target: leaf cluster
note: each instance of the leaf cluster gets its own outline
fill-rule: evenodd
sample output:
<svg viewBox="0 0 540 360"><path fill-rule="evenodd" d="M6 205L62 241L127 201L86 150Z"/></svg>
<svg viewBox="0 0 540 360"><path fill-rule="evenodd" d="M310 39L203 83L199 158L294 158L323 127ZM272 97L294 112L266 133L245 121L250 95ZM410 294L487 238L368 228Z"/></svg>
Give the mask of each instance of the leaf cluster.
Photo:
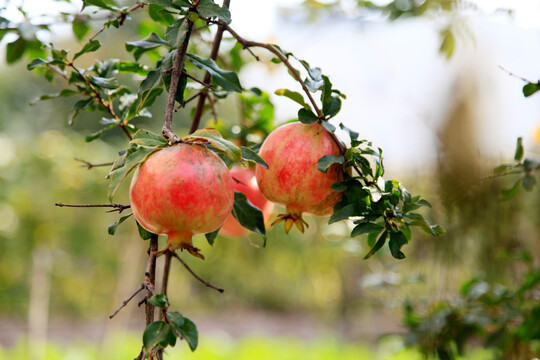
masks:
<svg viewBox="0 0 540 360"><path fill-rule="evenodd" d="M526 191L532 191L532 190L536 184L536 176L532 173L540 168L540 161L536 159L528 157L524 157L524 149L521 136L519 137L516 144L516 148L514 156L514 162L500 165L493 170L493 177L516 175L519 175L511 187L501 190L501 196L503 200L508 200L514 197L522 186Z"/></svg>
<svg viewBox="0 0 540 360"><path fill-rule="evenodd" d="M411 240L412 236L411 226L416 226L420 227L432 236L441 236L445 232L440 225L432 225L420 214L414 211L424 206L431 207L430 203L419 196L412 196L398 180L383 180L384 170L381 148L374 149L369 141L358 139L359 134L341 124L339 126L349 135L351 142L351 147L347 149L344 155L326 155L319 159L317 166L320 171L327 172L330 167L337 164L354 170L350 173L345 173L344 181L332 185L333 190L344 194L342 200L335 206L333 214L329 220L329 224L346 219L352 220L355 226L352 230L351 237L355 237L362 234L368 234L367 238L370 250L363 258L369 258L382 248L387 242L392 256L397 259L406 258L401 248Z"/></svg>
<svg viewBox="0 0 540 360"><path fill-rule="evenodd" d="M540 268L531 268L515 288L510 288L500 284L490 284L478 278L474 278L463 284L459 298L453 301L447 300L434 305L428 312L421 312L410 303L406 303L404 323L408 331L405 337L406 345L419 347L425 356L436 356L441 359L453 360L464 353L467 344L471 342L483 341L485 347L498 349L497 359L532 358L536 342L540 341L540 325L538 321L540 314Z"/></svg>
<svg viewBox="0 0 540 360"><path fill-rule="evenodd" d="M156 294L151 299L146 300L152 305L161 309L165 312L165 316L163 320L151 322L144 331L143 336L143 344L146 358L155 350L159 349L163 349L169 346L174 347L178 338L185 339L192 352L198 347L198 338L199 336L197 328L194 322L177 311L169 311L170 305L166 295L162 294Z"/></svg>

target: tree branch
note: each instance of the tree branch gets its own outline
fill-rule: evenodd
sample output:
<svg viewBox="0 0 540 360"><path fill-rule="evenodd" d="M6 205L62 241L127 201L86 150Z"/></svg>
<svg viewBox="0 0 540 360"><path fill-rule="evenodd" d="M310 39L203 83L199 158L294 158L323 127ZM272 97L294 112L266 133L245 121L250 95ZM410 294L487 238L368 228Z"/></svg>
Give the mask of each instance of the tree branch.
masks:
<svg viewBox="0 0 540 360"><path fill-rule="evenodd" d="M143 284L141 284L131 296L123 302L119 308L112 314L109 317L109 319L111 319L119 313L121 309L125 307L138 293L145 289L145 285Z"/></svg>
<svg viewBox="0 0 540 360"><path fill-rule="evenodd" d="M194 132L199 128L201 120L205 102L208 96L208 92L202 92L199 98L195 111L192 122L189 132L190 134ZM226 24L220 22L217 29L212 46L210 57L211 60L216 60L218 56L219 50ZM205 75L203 80L204 84L210 84L211 78L211 74L207 71ZM223 0L223 7L229 8L230 4L230 0Z"/></svg>
<svg viewBox="0 0 540 360"><path fill-rule="evenodd" d="M246 40L235 31L228 25L222 21L217 22L234 37L244 48L248 49L251 47L258 47L263 48L269 51L278 57L285 65L289 69L291 74L295 80L299 82L303 90L314 108L319 119L323 118L322 112L318 106L304 82L301 78L297 70L293 67L284 54L276 48L269 44Z"/></svg>
<svg viewBox="0 0 540 360"><path fill-rule="evenodd" d="M123 25L123 24L129 13L134 11L145 6L145 4L139 1L135 4L135 5L130 8L120 12L118 16L114 19L118 21L119 21L119 25ZM93 36L89 38L88 42L90 42L94 40L97 36L103 32L106 28L104 25L101 29L96 32Z"/></svg>
<svg viewBox="0 0 540 360"><path fill-rule="evenodd" d="M186 32L185 38L183 42L180 46L177 52L171 75L171 80L169 88L169 92L165 111L164 122L161 133L168 142L171 143L177 142L178 138L172 130L172 119L175 109L174 105L176 100L176 95L178 88L180 77L182 73L184 61L193 27L193 22L186 17L186 21L188 21L188 29Z"/></svg>
<svg viewBox="0 0 540 360"><path fill-rule="evenodd" d="M215 286L206 281L201 278L196 274L191 269L184 261L179 255L174 252L170 252L172 255L174 257L181 262L183 266L187 269L189 273L206 286L211 288L223 294L224 290L224 289Z"/></svg>
<svg viewBox="0 0 540 360"><path fill-rule="evenodd" d="M114 204L73 204L55 203L55 206L60 207L86 208L115 208L112 210L106 212L114 212L118 211L120 213L126 209L127 209L131 207L130 205Z"/></svg>

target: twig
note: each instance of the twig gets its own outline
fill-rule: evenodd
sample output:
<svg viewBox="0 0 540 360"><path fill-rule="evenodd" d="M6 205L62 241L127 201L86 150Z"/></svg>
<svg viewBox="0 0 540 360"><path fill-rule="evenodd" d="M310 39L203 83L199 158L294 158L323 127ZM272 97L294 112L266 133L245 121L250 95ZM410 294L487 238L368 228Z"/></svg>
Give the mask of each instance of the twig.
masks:
<svg viewBox="0 0 540 360"><path fill-rule="evenodd" d="M94 167L101 167L108 166L112 166L113 164L112 162L106 163L100 163L94 164L87 161L86 160L75 157L74 160L78 161L84 164L80 166L87 167L88 170L92 169Z"/></svg>
<svg viewBox="0 0 540 360"><path fill-rule="evenodd" d="M170 266L172 254L172 250L167 250L165 253L163 269L163 274L161 286L161 293L166 296L167 294L167 289L170 270ZM166 310L162 308L161 314L162 318L166 318Z"/></svg>
<svg viewBox="0 0 540 360"><path fill-rule="evenodd" d="M190 128L189 132L190 134L194 132L199 128L206 99L208 96L208 92L202 92L198 100L198 101ZM224 23L219 23L213 42L210 57L211 60L216 60L218 56L219 50L226 24ZM205 74L203 81L206 84L210 84L211 78L211 74L207 71ZM230 0L223 0L223 7L229 8L230 4Z"/></svg>
<svg viewBox="0 0 540 360"><path fill-rule="evenodd" d="M214 120L217 124L218 120L218 116L216 111L215 106L216 101L211 97L213 96L208 95L208 99L210 106L210 107L213 117Z"/></svg>
<svg viewBox="0 0 540 360"><path fill-rule="evenodd" d="M133 294L121 304L121 305L114 313L109 316L109 319L111 319L119 313L121 309L125 307L138 293L145 289L145 285L143 284L141 284Z"/></svg>
<svg viewBox="0 0 540 360"><path fill-rule="evenodd" d="M300 76L297 70L290 63L285 55L280 52L277 48L269 44L246 40L235 31L228 25L222 21L217 22L234 37L244 48L248 49L251 47L258 47L263 48L271 52L279 58L285 65L289 69L291 74L295 80L299 82L303 90L314 108L319 119L323 118L322 112L313 98L309 90Z"/></svg>
<svg viewBox="0 0 540 360"><path fill-rule="evenodd" d="M224 290L224 289L217 287L206 281L201 278L196 274L193 271L178 254L174 252L170 252L172 255L174 257L181 262L183 266L187 269L190 274L195 277L195 278L206 286L216 290L217 291L223 294Z"/></svg>
<svg viewBox="0 0 540 360"><path fill-rule="evenodd" d="M73 204L55 203L55 206L60 207L86 208L115 208L112 210L106 212L114 212L118 211L120 213L126 209L127 209L131 207L130 205L114 204Z"/></svg>
<svg viewBox="0 0 540 360"><path fill-rule="evenodd" d="M523 77L512 72L500 65L499 64L499 68L507 73L511 76L515 77L525 82L530 83L536 83L540 85L540 81L537 81L537 82L529 80Z"/></svg>
<svg viewBox="0 0 540 360"><path fill-rule="evenodd" d="M186 105L187 104L195 99L200 96L202 92L200 91L198 92L186 100L182 102L183 103L176 108L175 108L174 112L176 112L180 110L180 109L185 107Z"/></svg>
<svg viewBox="0 0 540 360"><path fill-rule="evenodd" d="M145 6L145 4L139 1L135 4L135 5L128 9L120 12L118 16L114 19L119 21L119 25L123 25L124 22L126 18L129 13L134 11ZM106 28L105 24L101 29L96 32L88 41L89 43L93 40L106 29Z"/></svg>
<svg viewBox="0 0 540 360"><path fill-rule="evenodd" d="M176 94L178 90L179 80L182 73L183 66L190 38L194 23L189 18L185 18L188 22L188 28L183 42L178 49L172 71L168 97L165 111L164 122L161 133L171 144L179 140L172 130L172 119L174 112L174 106L176 99ZM194 6L198 5L198 3Z"/></svg>
<svg viewBox="0 0 540 360"><path fill-rule="evenodd" d="M99 104L101 104L114 119L118 124L118 125L130 140L132 140L132 137L126 127L127 123L120 118L116 113L113 106L112 102L110 100L106 101L103 98L100 93L95 87L80 71L74 64L72 61L67 61L66 65L72 68L84 81L93 94L93 96Z"/></svg>
<svg viewBox="0 0 540 360"><path fill-rule="evenodd" d="M509 171L498 174L495 174L487 176L481 179L483 180L483 181L505 176L510 175L522 174L526 171L522 170L517 170L519 171Z"/></svg>
<svg viewBox="0 0 540 360"><path fill-rule="evenodd" d="M207 88L211 88L214 87L210 84L200 80L184 71L182 71L182 74L187 77L202 85L203 87Z"/></svg>

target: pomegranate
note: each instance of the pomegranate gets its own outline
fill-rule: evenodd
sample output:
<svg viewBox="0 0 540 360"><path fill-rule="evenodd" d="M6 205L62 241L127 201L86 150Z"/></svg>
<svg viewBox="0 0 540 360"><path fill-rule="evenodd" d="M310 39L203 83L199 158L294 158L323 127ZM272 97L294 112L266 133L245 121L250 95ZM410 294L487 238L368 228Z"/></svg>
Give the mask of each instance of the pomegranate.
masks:
<svg viewBox="0 0 540 360"><path fill-rule="evenodd" d="M230 171L233 181L234 190L243 193L251 203L257 207L262 211L265 222L268 221L274 206L274 204L266 199L259 190L255 176L255 170L251 168L247 168L235 166ZM246 234L249 231L241 225L231 214L225 221L220 231L221 234L230 237L240 237Z"/></svg>
<svg viewBox="0 0 540 360"><path fill-rule="evenodd" d="M227 167L220 158L204 146L180 143L152 154L139 167L133 177L130 188L130 202L133 213L138 222L147 230L157 234L168 234L168 245L163 251L181 249L185 249L193 255L204 259L200 250L192 246L192 238L194 234L207 233L215 230L221 226L232 210L234 199L233 181Z"/></svg>
<svg viewBox="0 0 540 360"><path fill-rule="evenodd" d="M274 224L285 221L285 231L288 233L294 223L302 233L307 224L302 218L302 213L306 212L320 216L331 215L334 206L341 198L343 194L332 190L330 185L342 181L343 177L342 167L336 164L331 166L326 173L319 171L316 166L319 159L325 155L340 155L340 149L330 134L320 123L306 124L295 122L280 126L267 137L260 150L259 155L270 165L268 170L258 165L256 169L256 176L260 190L267 199L286 206L286 214L280 214Z"/></svg>

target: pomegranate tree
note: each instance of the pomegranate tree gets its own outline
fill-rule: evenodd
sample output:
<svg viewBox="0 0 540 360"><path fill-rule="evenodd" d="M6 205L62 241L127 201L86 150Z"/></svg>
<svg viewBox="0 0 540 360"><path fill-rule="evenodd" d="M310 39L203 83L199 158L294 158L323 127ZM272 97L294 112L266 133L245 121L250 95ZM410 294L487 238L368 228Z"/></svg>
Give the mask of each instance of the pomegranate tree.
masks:
<svg viewBox="0 0 540 360"><path fill-rule="evenodd" d="M204 258L192 244L192 235L197 234L212 232L221 226L231 211L234 199L233 180L224 162L216 155L204 146L181 143L164 149L150 155L146 161L140 165L133 177L130 189L130 202L133 213L139 224L152 233L168 235L168 244L166 249L185 249L195 256Z"/></svg>
<svg viewBox="0 0 540 360"><path fill-rule="evenodd" d="M260 191L255 176L255 170L248 167L240 167L236 166L231 169L230 173L233 178L233 182L234 190L243 193L251 203L262 211L265 223L269 219L274 207L274 204L265 198ZM221 234L231 237L240 237L248 233L248 230L237 221L231 213L225 221L220 231Z"/></svg>
<svg viewBox="0 0 540 360"><path fill-rule="evenodd" d="M339 202L343 194L332 190L330 185L340 182L343 178L343 171L340 165L334 164L324 173L317 168L318 160L325 155L340 155L340 150L337 144L328 131L320 123L305 124L298 122L281 125L267 137L260 150L259 155L268 163L269 169L257 166L256 177L260 190L267 199L286 206L286 214L280 214L278 219L273 223L285 222L285 231L288 233L294 223L302 233L307 224L302 218L302 213L307 212L314 215L323 216L332 214L334 206Z"/></svg>

